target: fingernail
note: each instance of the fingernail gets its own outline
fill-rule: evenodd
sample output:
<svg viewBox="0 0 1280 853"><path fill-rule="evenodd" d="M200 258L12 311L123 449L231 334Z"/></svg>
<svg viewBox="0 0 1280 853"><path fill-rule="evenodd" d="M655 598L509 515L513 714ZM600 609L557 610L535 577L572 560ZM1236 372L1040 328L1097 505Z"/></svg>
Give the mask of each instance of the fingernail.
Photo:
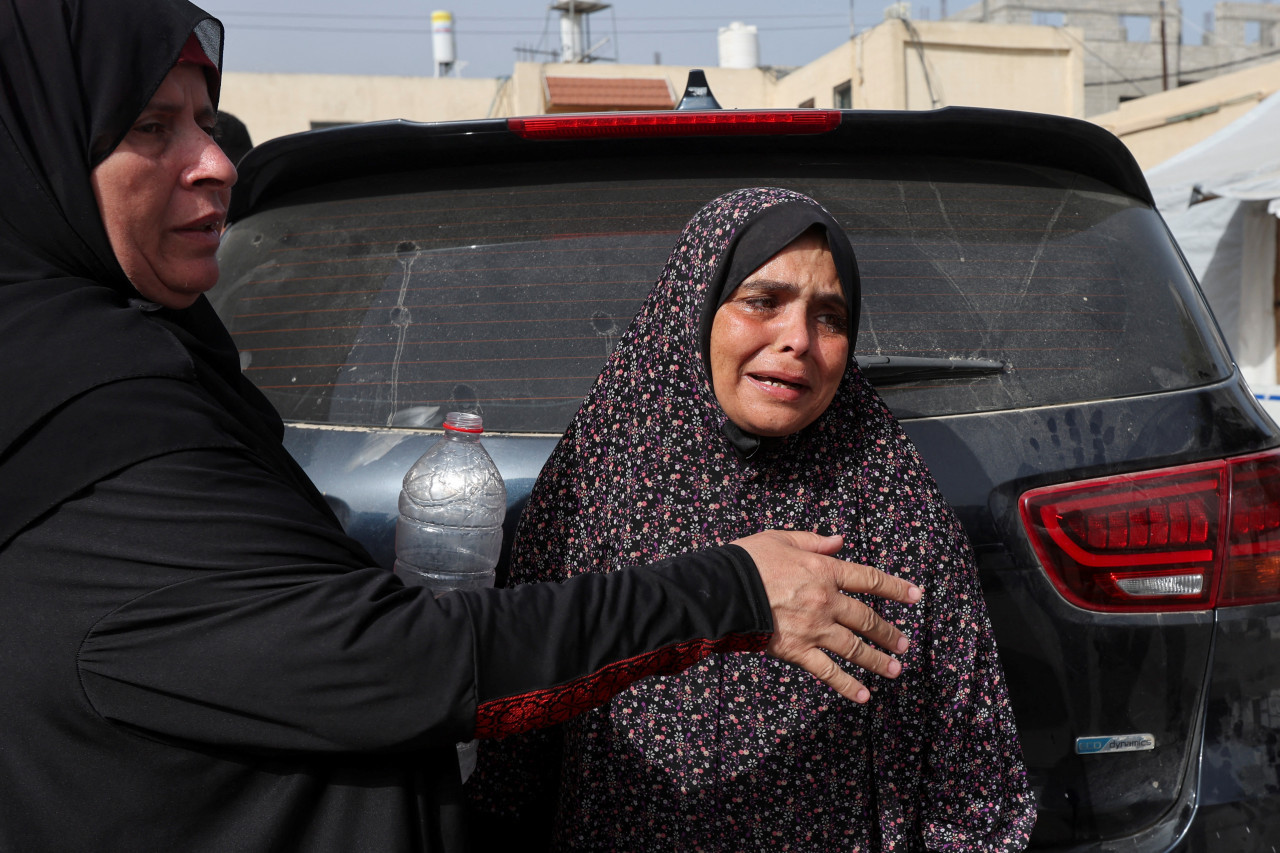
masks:
<svg viewBox="0 0 1280 853"><path fill-rule="evenodd" d="M913 585L912 585L908 593L908 597L911 603L919 602L923 595L923 588Z"/></svg>
<svg viewBox="0 0 1280 853"><path fill-rule="evenodd" d="M855 701L859 703L866 703L870 698L870 693L867 689L863 688L858 691L855 697Z"/></svg>
<svg viewBox="0 0 1280 853"><path fill-rule="evenodd" d="M887 668L889 677L893 678L899 675L902 669L901 663L895 660L891 660L889 663Z"/></svg>
<svg viewBox="0 0 1280 853"><path fill-rule="evenodd" d="M899 638L896 647L896 651L899 653L906 652L910 645L909 639L905 636Z"/></svg>

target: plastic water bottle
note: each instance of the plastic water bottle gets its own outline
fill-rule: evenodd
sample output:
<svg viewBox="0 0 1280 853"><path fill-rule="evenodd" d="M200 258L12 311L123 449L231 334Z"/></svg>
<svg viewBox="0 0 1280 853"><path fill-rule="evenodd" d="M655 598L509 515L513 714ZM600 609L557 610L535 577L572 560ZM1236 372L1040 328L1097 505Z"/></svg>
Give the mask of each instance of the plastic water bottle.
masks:
<svg viewBox="0 0 1280 853"><path fill-rule="evenodd" d="M405 475L399 499L399 515L396 528L394 573L406 584L428 586L437 597L453 590L492 587L502 544L502 527L507 505L506 487L493 461L479 440L484 428L482 418L477 414L453 412L446 414L443 438L424 453ZM469 777L476 764L476 742L457 745L462 779Z"/></svg>

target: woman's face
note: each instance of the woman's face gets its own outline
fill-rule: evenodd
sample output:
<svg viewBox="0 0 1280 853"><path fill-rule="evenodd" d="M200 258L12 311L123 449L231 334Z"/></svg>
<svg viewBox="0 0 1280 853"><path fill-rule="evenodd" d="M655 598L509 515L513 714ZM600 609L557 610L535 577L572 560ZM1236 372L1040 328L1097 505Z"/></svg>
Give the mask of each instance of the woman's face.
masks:
<svg viewBox="0 0 1280 853"><path fill-rule="evenodd" d="M116 258L137 291L145 298L171 308L186 308L218 281L216 254L236 170L210 135L216 118L202 68L183 64L173 67L120 144L91 172L91 181L102 220Z"/></svg>
<svg viewBox="0 0 1280 853"><path fill-rule="evenodd" d="M742 429L763 436L784 436L798 431L816 420L832 401L844 373L848 355L847 314L842 286L824 237L807 232L780 251L743 281L714 315L710 339L711 375L717 399L730 419Z"/></svg>

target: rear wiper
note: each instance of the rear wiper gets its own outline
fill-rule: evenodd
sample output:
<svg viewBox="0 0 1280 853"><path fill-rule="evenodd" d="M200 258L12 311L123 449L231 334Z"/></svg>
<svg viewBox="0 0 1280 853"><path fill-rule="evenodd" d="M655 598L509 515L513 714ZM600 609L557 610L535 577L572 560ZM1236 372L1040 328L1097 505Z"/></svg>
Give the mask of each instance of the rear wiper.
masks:
<svg viewBox="0 0 1280 853"><path fill-rule="evenodd" d="M934 379L957 379L986 376L1004 372L1007 366L1006 362L991 359L932 357L927 358L911 357L864 356L859 354L856 358L859 367L871 384L878 387Z"/></svg>

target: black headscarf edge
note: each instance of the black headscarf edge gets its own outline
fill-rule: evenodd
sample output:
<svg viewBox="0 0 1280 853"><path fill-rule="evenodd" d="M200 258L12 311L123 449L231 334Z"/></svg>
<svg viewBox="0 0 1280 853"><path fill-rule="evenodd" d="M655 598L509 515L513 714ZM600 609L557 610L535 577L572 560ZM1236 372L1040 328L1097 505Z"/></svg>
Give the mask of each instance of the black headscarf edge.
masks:
<svg viewBox="0 0 1280 853"><path fill-rule="evenodd" d="M125 278L107 240L89 182L94 139L112 139L107 154L128 131L178 59L193 32L210 60L221 67L221 23L186 0L0 0L0 43L16 47L0 56L0 75L14 70L13 80L42 81L46 87L0 88L0 120L10 145L0 145L0 171L29 176L24 192L0 196L0 353L14 369L0 374L0 396L8 407L0 431L0 547L43 507L52 507L103 475L149 457L181 448L243 446L291 482L324 512L328 506L280 444L281 422L268 402L242 375L231 339L204 297L181 311L146 306ZM140 402L155 387L171 388L172 404L119 407L119 394L88 392L114 385ZM182 402L193 388L227 415L217 420ZM58 103L48 104L41 91L60 92ZM35 483L20 471L41 471ZM160 387L127 380L162 380ZM157 418L168 426L154 438ZM218 90L211 81L209 94L216 105ZM60 120L44 120L52 108Z"/></svg>
<svg viewBox="0 0 1280 853"><path fill-rule="evenodd" d="M142 110L155 94L171 69L176 65L189 38L194 35L206 55L217 68L205 69L211 102L216 111L219 104L223 61L224 27L218 19L184 0L178 0L173 4L189 12L190 28L174 45L168 45L169 60L163 71L138 89L137 98L124 101L103 129L99 130L90 141L89 168L93 169L119 145Z"/></svg>
<svg viewBox="0 0 1280 853"><path fill-rule="evenodd" d="M836 220L820 204L797 199L768 207L747 218L736 230L718 261L707 290L700 320L699 335L704 370L710 385L710 336L715 314L738 286L757 269L793 241L814 226L823 228L844 293L848 319L850 360L854 351L860 315L861 291L855 256L846 234Z"/></svg>

